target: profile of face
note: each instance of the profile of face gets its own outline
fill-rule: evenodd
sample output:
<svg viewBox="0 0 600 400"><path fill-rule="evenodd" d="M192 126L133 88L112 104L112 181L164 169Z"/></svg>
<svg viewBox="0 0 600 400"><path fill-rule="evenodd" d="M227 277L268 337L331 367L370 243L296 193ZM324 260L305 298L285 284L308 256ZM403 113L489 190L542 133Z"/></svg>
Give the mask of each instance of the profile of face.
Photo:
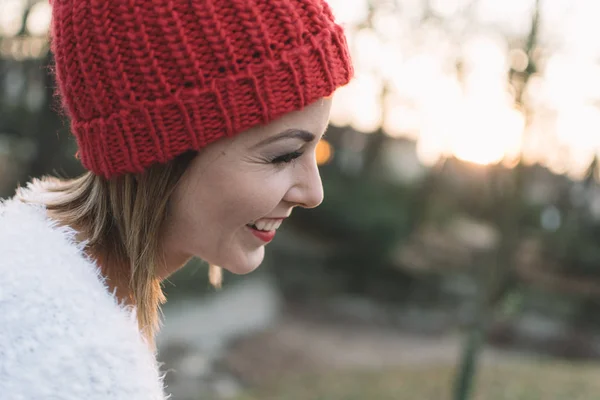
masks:
<svg viewBox="0 0 600 400"><path fill-rule="evenodd" d="M264 257L265 246L274 236L276 230L292 212L295 207L314 208L323 201L323 190L316 160L316 147L327 127L331 106L331 99L321 99L301 110L291 112L268 124L252 128L233 137L220 139L201 150L191 163L178 184L172 198L164 236L164 247L167 264L179 266L194 255L236 274L244 274L252 271L260 265Z"/></svg>

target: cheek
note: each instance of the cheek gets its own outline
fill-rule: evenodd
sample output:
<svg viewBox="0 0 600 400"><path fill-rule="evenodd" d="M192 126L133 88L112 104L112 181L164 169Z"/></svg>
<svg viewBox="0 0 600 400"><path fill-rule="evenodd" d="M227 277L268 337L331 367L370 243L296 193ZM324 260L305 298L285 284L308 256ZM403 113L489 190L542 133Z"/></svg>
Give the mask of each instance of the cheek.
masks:
<svg viewBox="0 0 600 400"><path fill-rule="evenodd" d="M223 223L223 234L235 234L235 231L258 219L266 217L279 217L287 214L290 210L283 203L286 194L289 190L293 181L293 167L289 166L284 170L275 171L272 167L268 166L259 170L251 170L239 175L239 179L231 180L231 184L221 187L221 195L215 193L215 199L219 199L214 206L213 215L220 215L222 220L217 222Z"/></svg>
<svg viewBox="0 0 600 400"><path fill-rule="evenodd" d="M181 240L187 243L184 247L192 247L205 252L226 246L239 232L245 225L263 217L283 215L288 210L278 209L292 182L293 175L287 171L274 171L269 167L254 170L240 166L234 170L221 167L217 173L207 173L192 184L187 186L187 190L177 193L175 216Z"/></svg>
<svg viewBox="0 0 600 400"><path fill-rule="evenodd" d="M215 196L214 209L214 215L220 215L231 224L241 226L262 217L270 216L281 202L287 190L286 180L284 176L262 174L257 176L253 175L246 176L246 179L238 180L235 185L224 186L221 194Z"/></svg>

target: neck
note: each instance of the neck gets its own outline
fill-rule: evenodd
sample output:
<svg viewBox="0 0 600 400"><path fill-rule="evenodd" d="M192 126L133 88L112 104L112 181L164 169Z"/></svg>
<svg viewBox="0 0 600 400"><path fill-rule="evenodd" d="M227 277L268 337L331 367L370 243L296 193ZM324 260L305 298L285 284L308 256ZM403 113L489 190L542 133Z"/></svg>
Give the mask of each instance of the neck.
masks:
<svg viewBox="0 0 600 400"><path fill-rule="evenodd" d="M128 305L135 305L135 300L130 285L131 274L129 265L125 264L119 264L119 260L112 260L108 257L99 255L92 257L96 262L107 285L111 292L114 292L119 302ZM181 268L189 261L190 257L178 256L173 254L169 257L165 256L165 260L160 265L156 272L158 278L162 281Z"/></svg>
<svg viewBox="0 0 600 400"><path fill-rule="evenodd" d="M189 262L192 256L178 250L176 245L173 245L169 235L165 235L162 244L163 261L157 271L158 277L162 280L166 279Z"/></svg>

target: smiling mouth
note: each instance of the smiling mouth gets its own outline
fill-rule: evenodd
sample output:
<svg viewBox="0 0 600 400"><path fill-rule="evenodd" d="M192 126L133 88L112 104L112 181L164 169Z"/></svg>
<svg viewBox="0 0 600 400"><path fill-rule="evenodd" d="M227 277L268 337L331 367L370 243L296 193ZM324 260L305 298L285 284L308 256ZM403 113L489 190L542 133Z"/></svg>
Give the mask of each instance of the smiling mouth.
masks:
<svg viewBox="0 0 600 400"><path fill-rule="evenodd" d="M252 225L246 225L246 226L251 233L256 237L262 241L266 243L268 243L274 239L276 232L276 230L272 230L266 231L257 229Z"/></svg>
<svg viewBox="0 0 600 400"><path fill-rule="evenodd" d="M263 220L259 220L254 223L246 225L254 236L267 243L273 240L277 229L281 226L283 219L273 219L269 220L265 219Z"/></svg>
<svg viewBox="0 0 600 400"><path fill-rule="evenodd" d="M268 232L277 230L281 225L283 221L282 219L271 219L269 220L265 219L261 219L252 224L248 224L247 226L255 230Z"/></svg>

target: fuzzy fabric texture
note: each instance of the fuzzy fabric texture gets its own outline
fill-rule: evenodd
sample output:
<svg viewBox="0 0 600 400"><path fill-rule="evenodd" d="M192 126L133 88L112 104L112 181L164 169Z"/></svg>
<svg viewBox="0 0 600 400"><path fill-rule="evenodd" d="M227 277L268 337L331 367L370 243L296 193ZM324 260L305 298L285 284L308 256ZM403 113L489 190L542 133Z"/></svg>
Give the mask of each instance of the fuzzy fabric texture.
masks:
<svg viewBox="0 0 600 400"><path fill-rule="evenodd" d="M161 400L165 399L162 377L155 356L139 333L134 310L121 306L105 284L96 265L83 253L83 244L75 242L75 231L59 226L47 217L44 206L26 203L15 198L0 202L0 398L15 400Z"/></svg>

